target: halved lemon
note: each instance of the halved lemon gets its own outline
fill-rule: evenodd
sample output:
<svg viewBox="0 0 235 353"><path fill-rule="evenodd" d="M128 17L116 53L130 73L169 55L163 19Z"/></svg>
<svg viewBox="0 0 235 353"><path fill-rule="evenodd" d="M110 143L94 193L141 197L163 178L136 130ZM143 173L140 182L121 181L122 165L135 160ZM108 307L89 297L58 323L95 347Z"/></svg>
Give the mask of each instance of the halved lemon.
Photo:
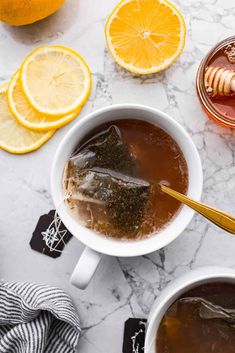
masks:
<svg viewBox="0 0 235 353"><path fill-rule="evenodd" d="M11 153L20 154L27 153L37 149L49 139L55 132L52 130L48 132L41 133L32 131L25 128L14 118L9 109L8 105L7 96L7 92L8 84L6 83L0 86L0 148L1 148Z"/></svg>
<svg viewBox="0 0 235 353"><path fill-rule="evenodd" d="M25 127L32 130L37 131L45 131L58 129L73 120L78 115L80 110L65 116L61 117L47 116L35 110L30 104L22 89L20 77L20 73L18 70L12 77L9 84L7 93L9 106L10 110L16 119Z"/></svg>
<svg viewBox="0 0 235 353"><path fill-rule="evenodd" d="M54 116L63 116L76 111L84 104L88 97L91 89L91 76L89 68L81 56L73 50L64 47L56 46L44 46L36 49L27 57L23 63L21 70L21 80L23 90L30 103L36 110L45 115Z"/></svg>
<svg viewBox="0 0 235 353"><path fill-rule="evenodd" d="M172 3L167 0L122 0L116 7L108 18L105 29L106 39L107 45L115 61L124 68L132 72L140 74L151 74L162 70L166 68L174 62L182 52L185 43L186 31L186 27L184 19L181 13Z"/></svg>

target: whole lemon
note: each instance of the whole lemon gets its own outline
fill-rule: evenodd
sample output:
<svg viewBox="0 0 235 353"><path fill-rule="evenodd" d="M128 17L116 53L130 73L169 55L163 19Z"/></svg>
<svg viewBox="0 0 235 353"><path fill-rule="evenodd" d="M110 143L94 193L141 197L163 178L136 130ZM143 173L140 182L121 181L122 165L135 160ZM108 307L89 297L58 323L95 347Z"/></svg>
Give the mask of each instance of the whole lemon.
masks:
<svg viewBox="0 0 235 353"><path fill-rule="evenodd" d="M65 0L0 0L0 20L8 24L15 26L19 26L33 23L46 17L50 15L56 11L61 7Z"/></svg>

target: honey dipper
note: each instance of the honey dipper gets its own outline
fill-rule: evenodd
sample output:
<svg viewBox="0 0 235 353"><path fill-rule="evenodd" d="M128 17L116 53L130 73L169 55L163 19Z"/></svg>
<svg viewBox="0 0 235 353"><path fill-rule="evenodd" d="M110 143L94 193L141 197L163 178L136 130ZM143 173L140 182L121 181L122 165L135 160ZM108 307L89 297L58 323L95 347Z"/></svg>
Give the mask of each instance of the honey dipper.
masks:
<svg viewBox="0 0 235 353"><path fill-rule="evenodd" d="M205 86L208 93L209 94L213 96L217 95L224 96L228 96L235 92L235 71L222 67L217 67L209 66L206 70L204 78Z"/></svg>

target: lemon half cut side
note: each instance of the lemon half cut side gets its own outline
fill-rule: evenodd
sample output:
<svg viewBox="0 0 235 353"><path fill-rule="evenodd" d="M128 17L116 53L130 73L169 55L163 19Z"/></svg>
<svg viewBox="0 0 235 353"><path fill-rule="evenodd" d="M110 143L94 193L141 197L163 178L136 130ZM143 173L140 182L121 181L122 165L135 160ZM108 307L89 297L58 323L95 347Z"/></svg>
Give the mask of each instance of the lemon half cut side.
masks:
<svg viewBox="0 0 235 353"><path fill-rule="evenodd" d="M184 48L186 35L186 27L184 19L179 10L169 0L122 0L115 8L109 17L106 23L105 32L107 45L110 52L116 62L125 69L138 74L149 74L161 71L173 63L179 56Z"/></svg>

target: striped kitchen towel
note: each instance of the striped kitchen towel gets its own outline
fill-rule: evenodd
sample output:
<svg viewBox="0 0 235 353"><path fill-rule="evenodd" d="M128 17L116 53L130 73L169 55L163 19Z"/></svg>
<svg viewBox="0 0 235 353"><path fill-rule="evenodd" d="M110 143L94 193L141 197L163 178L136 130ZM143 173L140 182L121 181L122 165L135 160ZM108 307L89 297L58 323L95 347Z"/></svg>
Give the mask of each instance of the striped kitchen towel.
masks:
<svg viewBox="0 0 235 353"><path fill-rule="evenodd" d="M75 308L69 296L63 290L47 285L42 285L14 282L16 283L0 283L0 353L75 353L80 333L80 328L79 319Z"/></svg>

